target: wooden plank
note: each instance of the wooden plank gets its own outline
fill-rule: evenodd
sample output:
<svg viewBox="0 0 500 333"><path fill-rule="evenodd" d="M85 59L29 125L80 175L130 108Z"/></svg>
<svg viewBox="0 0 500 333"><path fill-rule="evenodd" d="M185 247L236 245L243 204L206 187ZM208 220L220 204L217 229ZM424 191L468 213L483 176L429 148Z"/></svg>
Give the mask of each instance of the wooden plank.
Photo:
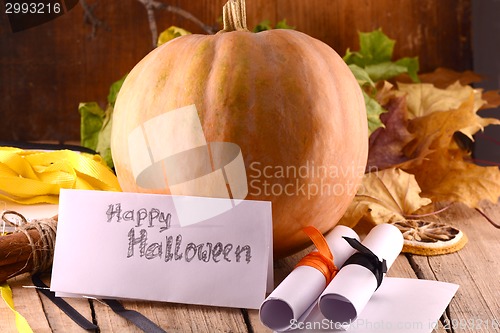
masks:
<svg viewBox="0 0 500 333"><path fill-rule="evenodd" d="M240 309L213 307L155 302L127 301L122 302L125 308L138 311L164 329L169 332L248 332ZM97 301L93 301L96 314L96 321L102 333L109 332L143 332L123 318L114 313L108 306Z"/></svg>
<svg viewBox="0 0 500 333"><path fill-rule="evenodd" d="M500 259L497 255L500 251L500 231L492 226L479 214L475 211L462 205L455 205L442 215L441 219L457 226L467 234L469 241L465 248L456 253L440 256L429 257L413 256L414 262L422 272L425 278L455 283L460 285L458 292L450 304L446 328L452 328L456 331L463 332L500 332L500 301L500 287L497 280L500 273Z"/></svg>
<svg viewBox="0 0 500 333"><path fill-rule="evenodd" d="M423 278L458 283L461 287L449 307L448 324L454 328L455 332L499 332L498 325L500 321L500 289L496 280L500 273L500 259L498 255L500 248L500 231L491 225L482 215L471 209L460 205L453 205L449 210L441 214L441 219L456 225L468 235L469 242L463 250L453 254L432 257L408 256L412 265L408 261L406 256L400 255L388 273L389 276L412 278L416 277L414 270ZM241 310L155 302L145 302L125 301L125 307L139 311L168 331L187 332L211 331L230 332L248 332L247 324ZM32 281L25 275L8 281L12 286L17 310L25 316L35 332L79 332L78 328L46 299L34 290L22 288L23 285L30 285ZM139 330L114 313L106 306L94 301L92 303L96 313L96 320L102 332L140 332ZM275 262L276 285L286 277L301 257L311 249L307 249L296 255ZM0 331L8 333L16 331L12 315L3 302L0 302ZM248 310L247 319L253 332L271 332L261 324L256 310ZM85 300L68 300L87 318L91 319L89 303ZM485 211L496 219L500 211L500 205L489 205ZM445 333L446 329L442 325L433 332Z"/></svg>
<svg viewBox="0 0 500 333"><path fill-rule="evenodd" d="M428 71L439 66L444 66L463 70L471 66L472 58L470 48L470 0L443 0L439 1L429 0L380 0L376 1L356 0L311 0L307 1L297 0L277 0L278 4L277 14L278 18L287 18L288 22L299 30L319 39L333 47L339 54L344 55L347 48L358 51L358 32L367 32L380 28L389 36L397 41L394 52L394 58L406 56L418 56L423 71Z"/></svg>
<svg viewBox="0 0 500 333"><path fill-rule="evenodd" d="M39 295L43 308L52 331L57 332L69 332L81 333L88 332L71 320L68 316L43 294L39 293ZM64 298L64 300L89 321L92 322L92 313L89 301L87 299L75 298ZM50 277L46 276L43 280L45 284L50 286ZM36 290L30 289L34 292Z"/></svg>
<svg viewBox="0 0 500 333"><path fill-rule="evenodd" d="M45 296L38 292L33 288L26 288L22 286L34 286L29 276L30 275L26 274L9 280L7 280L13 291L16 310L27 319L34 332L87 332L75 323ZM92 315L88 300L82 299L67 298L66 300L69 304L90 321L92 321ZM13 314L9 311L4 303L0 301L0 312L8 314L6 320L0 321L0 332L17 332ZM45 284L50 285L50 279L44 279Z"/></svg>
<svg viewBox="0 0 500 333"><path fill-rule="evenodd" d="M37 292L33 289L29 288L23 288L24 285L32 285L28 274L25 274L7 281L12 290L15 309L23 316L24 316L34 332L41 333L51 333L52 330L43 308L42 303ZM0 332L5 333L18 333L15 323L14 316L5 303L0 298Z"/></svg>

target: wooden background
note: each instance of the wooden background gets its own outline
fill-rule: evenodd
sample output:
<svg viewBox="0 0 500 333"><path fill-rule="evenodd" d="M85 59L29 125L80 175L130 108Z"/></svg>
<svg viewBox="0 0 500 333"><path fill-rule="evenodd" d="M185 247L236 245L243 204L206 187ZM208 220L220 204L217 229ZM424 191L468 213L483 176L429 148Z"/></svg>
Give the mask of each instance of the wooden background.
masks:
<svg viewBox="0 0 500 333"><path fill-rule="evenodd" d="M151 35L145 9L137 0L86 0L93 9L93 16L103 24L93 32L80 4L64 16L40 26L16 33L11 32L3 9L0 15L0 140L46 140L69 141L79 139L79 125L78 102L97 101L104 107L110 84L124 75L144 56L152 49ZM471 0L252 0L247 0L248 24L251 28L264 19L269 19L273 23L285 18L290 25L331 45L340 55L344 55L347 48L358 50L358 31L365 32L379 28L396 41L395 58L406 56L419 56L423 73L442 66L458 70L472 69L471 40ZM217 26L225 0L160 0L166 3L177 6L192 13L206 24ZM196 33L204 32L197 26L180 16L164 11L155 13L160 32L173 24Z"/></svg>

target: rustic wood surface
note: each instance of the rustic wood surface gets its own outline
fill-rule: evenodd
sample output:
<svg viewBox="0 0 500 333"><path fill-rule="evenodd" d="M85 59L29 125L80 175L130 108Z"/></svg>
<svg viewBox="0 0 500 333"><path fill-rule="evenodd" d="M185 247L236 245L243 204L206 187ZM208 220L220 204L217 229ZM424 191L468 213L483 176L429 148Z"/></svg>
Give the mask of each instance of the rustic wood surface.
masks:
<svg viewBox="0 0 500 333"><path fill-rule="evenodd" d="M101 23L94 32L80 5L55 20L21 32L11 33L5 11L0 11L0 113L0 140L55 140L59 141L78 140L80 132L78 106L80 102L97 101L104 108L110 84L119 79L132 69L134 65L153 48L146 11L139 1L85 0L92 9L93 18ZM380 28L389 36L397 41L393 57L418 56L423 73L442 66L458 70L472 69L471 28L471 0L248 0L247 4L248 24L251 29L260 21L268 19L273 24L285 18L295 28L323 41L333 47L339 54L344 55L347 49L359 50L358 32L365 32ZM193 14L205 24L218 26L225 0L162 0L161 2L176 6ZM204 33L202 29L183 17L166 11L155 12L159 32L174 24L196 33Z"/></svg>
<svg viewBox="0 0 500 333"><path fill-rule="evenodd" d="M387 275L396 277L430 279L460 284L459 289L434 332L439 333L464 332L500 332L500 287L497 279L500 274L500 230L491 223L479 212L461 205L455 205L440 215L440 219L461 228L470 239L464 249L452 254L430 257L401 254ZM140 312L169 332L249 332L262 333L271 332L260 323L257 310L222 308L140 301L123 301L124 307ZM64 332L85 332L69 319L45 297L32 288L22 288L32 283L29 277L25 275L8 281L13 290L16 309L27 319L35 333ZM109 307L95 300L79 299L66 299L84 316L98 325L101 332L141 332L124 319L113 313ZM275 262L275 283L279 283L291 270L303 253ZM4 303L0 301L0 332L16 332L14 317ZM500 205L485 204L482 211L492 222L500 222ZM45 283L51 282L48 276Z"/></svg>

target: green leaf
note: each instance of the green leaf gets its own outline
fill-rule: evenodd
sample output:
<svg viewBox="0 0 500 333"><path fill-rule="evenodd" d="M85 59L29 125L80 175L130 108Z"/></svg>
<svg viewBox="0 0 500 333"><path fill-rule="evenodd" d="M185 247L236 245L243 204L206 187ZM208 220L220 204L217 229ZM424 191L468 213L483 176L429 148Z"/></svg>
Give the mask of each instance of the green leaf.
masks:
<svg viewBox="0 0 500 333"><path fill-rule="evenodd" d="M372 98L366 91L362 89L367 115L369 134L370 134L378 128L384 126L380 119L380 114L387 111L378 103L376 99ZM353 64L348 66L351 70L361 88L368 87L368 91L369 89L375 93L375 83L374 83L365 69Z"/></svg>
<svg viewBox="0 0 500 333"><path fill-rule="evenodd" d="M253 30L255 33L263 31L270 30L272 29L271 21L269 20L263 20L257 24Z"/></svg>
<svg viewBox="0 0 500 333"><path fill-rule="evenodd" d="M268 30L275 29L294 29L296 28L287 24L286 19L277 22L274 29L270 20L264 20L257 24L253 30L255 33Z"/></svg>
<svg viewBox="0 0 500 333"><path fill-rule="evenodd" d="M81 145L95 151L97 147L98 143L98 136L103 124L103 120L105 116L105 112L101 108L96 102L90 102L86 103L80 103L78 109L81 116L81 126L80 130L81 134Z"/></svg>
<svg viewBox="0 0 500 333"><path fill-rule="evenodd" d="M356 79L358 83L361 87L369 86L374 88L375 86L374 82L373 81L365 69L358 66L354 64L350 64L352 65L348 65L348 66Z"/></svg>
<svg viewBox="0 0 500 333"><path fill-rule="evenodd" d="M371 32L365 33L359 33L360 43L360 52L363 57L365 65L369 65L383 62L390 61L392 57L395 41L391 39L383 33L381 29L378 29Z"/></svg>
<svg viewBox="0 0 500 333"><path fill-rule="evenodd" d="M387 80L398 75L408 72L408 70L406 67L390 61L384 62L365 66L365 70L373 81Z"/></svg>
<svg viewBox="0 0 500 333"><path fill-rule="evenodd" d="M408 58L410 57L406 57L400 59L396 61L396 64L403 66L407 68L407 72L410 77L412 81L417 83L421 81L419 79L417 74L419 70L419 66L418 57Z"/></svg>
<svg viewBox="0 0 500 333"><path fill-rule="evenodd" d="M190 32L184 29L175 26L171 26L165 30L159 35L157 43L157 46L159 46L166 43L171 40L178 37L186 35L191 34Z"/></svg>
<svg viewBox="0 0 500 333"><path fill-rule="evenodd" d="M355 65L355 59L358 55L357 52L351 52L349 47L346 51L346 53L343 58L344 61L349 65ZM357 66L360 67L364 67L362 66Z"/></svg>
<svg viewBox="0 0 500 333"><path fill-rule="evenodd" d="M376 129L380 127L384 127L384 126L380 119L380 115L386 111L374 98L370 97L367 93L363 91L363 96L365 100L365 105L366 107L368 124L369 134L373 133Z"/></svg>
<svg viewBox="0 0 500 333"><path fill-rule="evenodd" d="M124 76L119 80L113 83L110 87L109 93L107 98L109 105L110 103L113 107L115 103L118 93L121 88L122 85L128 74Z"/></svg>
<svg viewBox="0 0 500 333"><path fill-rule="evenodd" d="M348 49L344 57L344 61L348 64L355 64L361 67L365 67L371 65L383 62L387 62L391 60L395 43L395 41L386 36L380 28L376 30L368 33L359 32L360 48L359 52L352 52Z"/></svg>
<svg viewBox="0 0 500 333"><path fill-rule="evenodd" d="M111 169L114 166L111 154L110 142L111 142L112 117L113 113L113 105L109 105L105 112L101 129L98 135L98 142L95 150L96 150Z"/></svg>
<svg viewBox="0 0 500 333"><path fill-rule="evenodd" d="M360 51L353 52L348 48L343 58L348 65L355 65L365 69L371 80L375 81L388 80L406 72L414 82L420 82L417 75L419 68L418 57L411 58L407 57L393 62L391 59L394 51L395 41L391 39L383 33L380 28L374 31L366 33L359 33L360 45Z"/></svg>
<svg viewBox="0 0 500 333"><path fill-rule="evenodd" d="M284 19L282 20L277 22L275 28L276 29L295 29L295 27L287 24L286 19Z"/></svg>

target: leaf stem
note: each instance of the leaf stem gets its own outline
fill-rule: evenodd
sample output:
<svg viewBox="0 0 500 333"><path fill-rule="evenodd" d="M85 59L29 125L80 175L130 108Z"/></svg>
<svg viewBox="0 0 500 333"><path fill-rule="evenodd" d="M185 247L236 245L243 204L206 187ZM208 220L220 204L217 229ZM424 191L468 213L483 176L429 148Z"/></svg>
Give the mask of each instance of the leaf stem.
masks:
<svg viewBox="0 0 500 333"><path fill-rule="evenodd" d="M479 209L477 208L474 209L479 212L486 220L492 224L495 228L500 229L500 224L497 223L492 220L492 219Z"/></svg>
<svg viewBox="0 0 500 333"><path fill-rule="evenodd" d="M451 204L448 205L436 211L428 213L422 214L408 214L410 215L403 214L403 217L410 219L425 217L429 216L436 215L448 209L451 205Z"/></svg>

